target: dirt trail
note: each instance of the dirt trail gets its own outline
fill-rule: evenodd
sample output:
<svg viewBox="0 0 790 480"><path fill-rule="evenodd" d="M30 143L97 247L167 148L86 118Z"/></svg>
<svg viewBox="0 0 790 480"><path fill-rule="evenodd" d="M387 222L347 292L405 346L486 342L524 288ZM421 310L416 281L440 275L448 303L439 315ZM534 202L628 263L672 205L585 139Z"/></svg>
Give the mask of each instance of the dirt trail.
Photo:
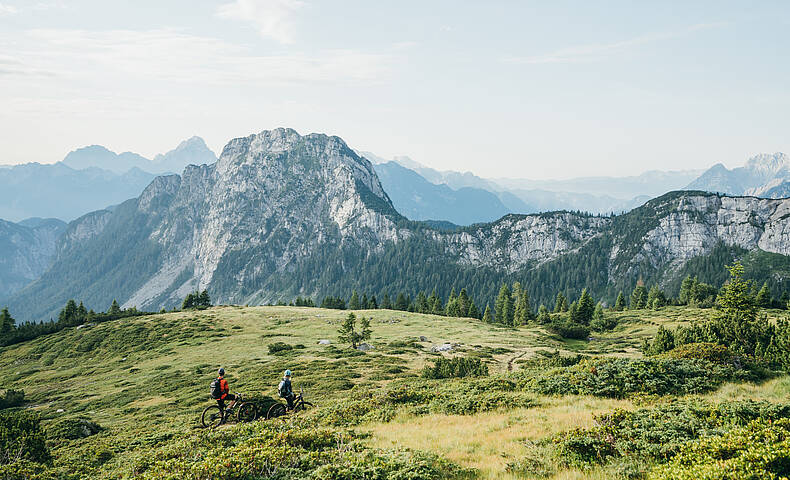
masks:
<svg viewBox="0 0 790 480"><path fill-rule="evenodd" d="M519 358L524 356L527 352L522 352L522 353L510 359L507 364L507 369L510 373L513 369L513 362Z"/></svg>

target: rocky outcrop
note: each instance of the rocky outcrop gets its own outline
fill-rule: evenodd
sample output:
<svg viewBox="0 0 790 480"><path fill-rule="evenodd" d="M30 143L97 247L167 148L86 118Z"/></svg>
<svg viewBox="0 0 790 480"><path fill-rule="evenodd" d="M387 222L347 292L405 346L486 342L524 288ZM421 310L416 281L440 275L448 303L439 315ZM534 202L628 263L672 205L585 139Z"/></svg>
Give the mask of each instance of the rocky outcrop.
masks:
<svg viewBox="0 0 790 480"><path fill-rule="evenodd" d="M5 298L19 290L42 274L49 266L55 254L56 243L66 228L66 224L60 220L50 219L33 219L17 223L0 220L0 299Z"/></svg>

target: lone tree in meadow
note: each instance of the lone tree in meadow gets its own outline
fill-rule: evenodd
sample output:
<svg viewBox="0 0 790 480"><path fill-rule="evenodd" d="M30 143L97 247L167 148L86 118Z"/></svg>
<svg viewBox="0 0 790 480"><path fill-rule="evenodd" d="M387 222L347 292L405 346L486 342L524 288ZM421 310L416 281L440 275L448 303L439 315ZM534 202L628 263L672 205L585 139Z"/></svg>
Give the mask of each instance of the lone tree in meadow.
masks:
<svg viewBox="0 0 790 480"><path fill-rule="evenodd" d="M349 313L345 320L338 331L339 335L339 341L343 343L348 343L354 349L362 342L369 339L372 332L369 319L362 317L360 321L360 330L358 330L356 325L357 319L355 313Z"/></svg>

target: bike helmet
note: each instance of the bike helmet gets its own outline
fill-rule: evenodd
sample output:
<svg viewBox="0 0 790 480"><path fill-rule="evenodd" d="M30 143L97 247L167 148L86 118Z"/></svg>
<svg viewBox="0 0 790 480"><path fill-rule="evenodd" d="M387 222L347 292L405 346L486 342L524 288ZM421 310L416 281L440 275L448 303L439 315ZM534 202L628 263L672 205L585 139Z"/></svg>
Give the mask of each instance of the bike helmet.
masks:
<svg viewBox="0 0 790 480"><path fill-rule="evenodd" d="M223 376L225 375L225 371L224 368L219 368L218 372L219 376Z"/></svg>
<svg viewBox="0 0 790 480"><path fill-rule="evenodd" d="M291 376L291 371L289 370L285 370L284 375L285 376Z"/></svg>

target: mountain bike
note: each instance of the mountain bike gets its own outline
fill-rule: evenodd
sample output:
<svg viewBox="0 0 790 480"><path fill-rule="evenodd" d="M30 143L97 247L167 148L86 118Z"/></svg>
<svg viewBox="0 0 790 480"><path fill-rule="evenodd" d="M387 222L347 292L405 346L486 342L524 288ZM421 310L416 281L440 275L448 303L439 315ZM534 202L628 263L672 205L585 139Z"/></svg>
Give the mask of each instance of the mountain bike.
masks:
<svg viewBox="0 0 790 480"><path fill-rule="evenodd" d="M254 421L258 416L257 408L255 404L245 402L242 394L235 392L236 402L232 407L226 408L223 412L219 405L213 405L206 408L201 415L201 422L204 428L214 428L230 420L235 410L237 410L236 415L237 422L244 423Z"/></svg>
<svg viewBox="0 0 790 480"><path fill-rule="evenodd" d="M274 403L269 409L267 413L266 420L285 416L289 410L285 404L281 403ZM300 387L300 393L294 400L294 407L292 411L294 413L314 408L313 404L304 400L304 392Z"/></svg>

